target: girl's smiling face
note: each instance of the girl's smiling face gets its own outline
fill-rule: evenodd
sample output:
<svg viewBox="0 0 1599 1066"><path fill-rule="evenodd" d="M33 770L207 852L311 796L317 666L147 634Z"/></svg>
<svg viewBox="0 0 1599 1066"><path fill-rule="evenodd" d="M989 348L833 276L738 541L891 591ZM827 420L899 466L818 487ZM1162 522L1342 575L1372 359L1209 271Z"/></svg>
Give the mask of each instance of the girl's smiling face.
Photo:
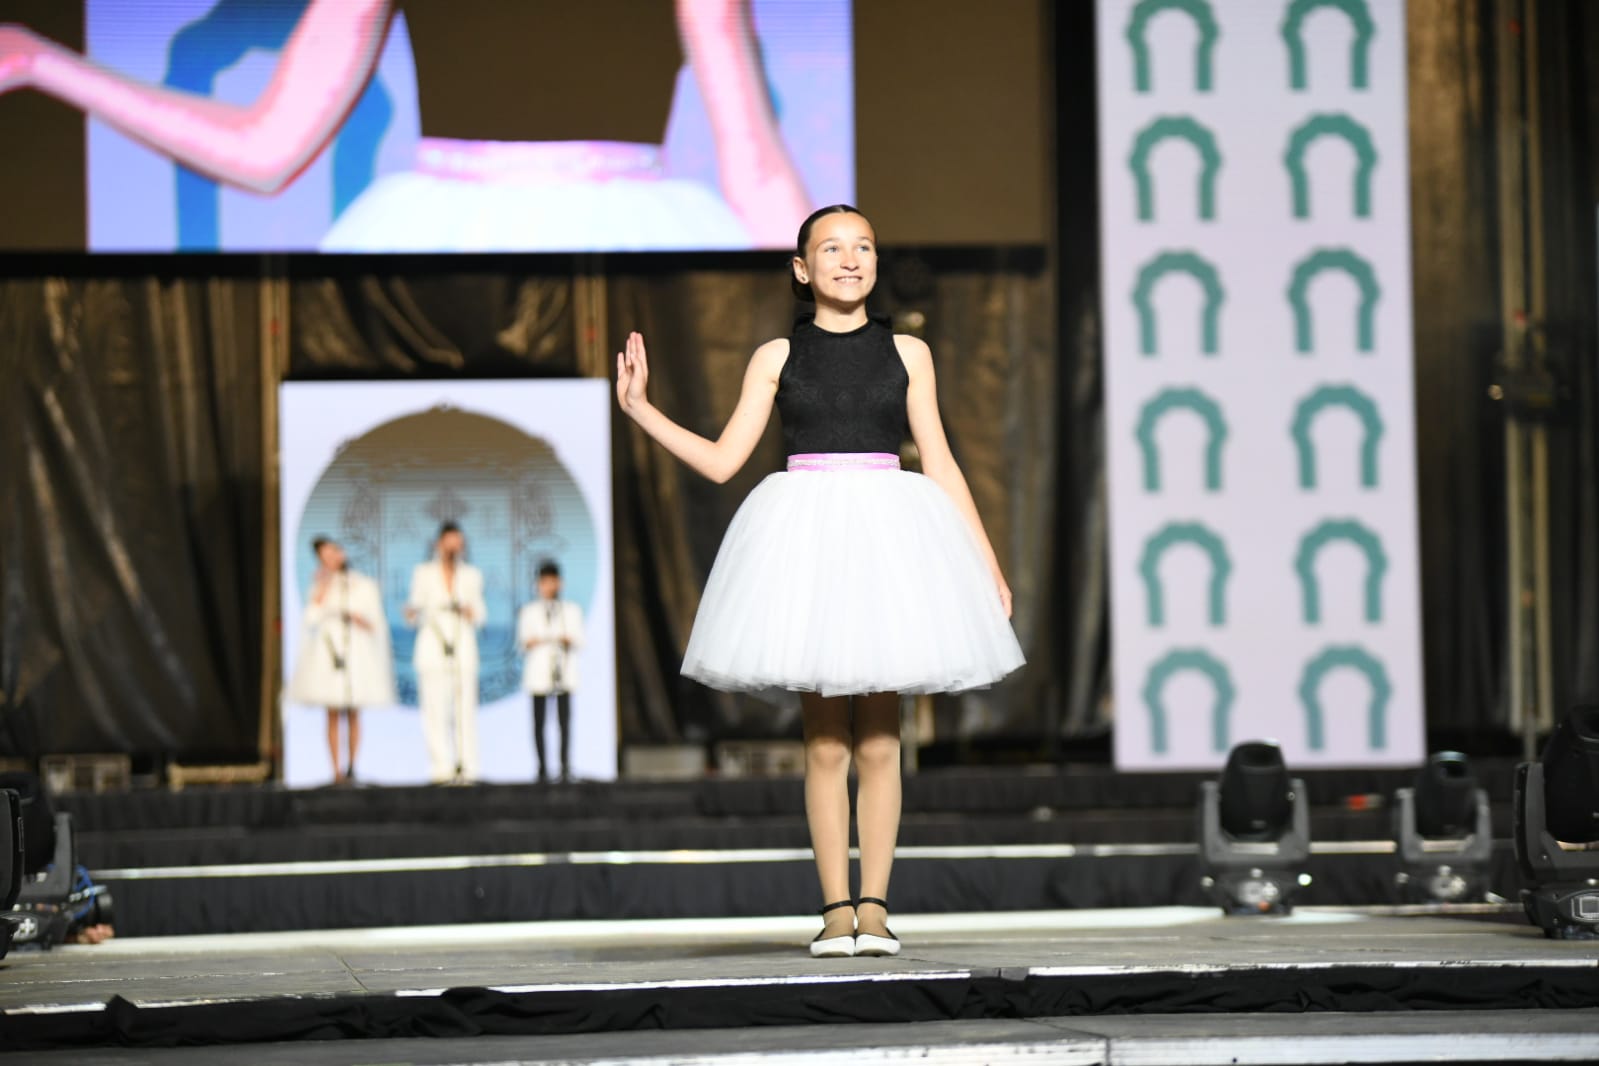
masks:
<svg viewBox="0 0 1599 1066"><path fill-rule="evenodd" d="M804 257L794 256L794 274L802 284L809 284L819 300L846 305L859 304L872 289L877 277L877 255L874 231L865 216L854 213L833 213L816 220L811 229Z"/></svg>

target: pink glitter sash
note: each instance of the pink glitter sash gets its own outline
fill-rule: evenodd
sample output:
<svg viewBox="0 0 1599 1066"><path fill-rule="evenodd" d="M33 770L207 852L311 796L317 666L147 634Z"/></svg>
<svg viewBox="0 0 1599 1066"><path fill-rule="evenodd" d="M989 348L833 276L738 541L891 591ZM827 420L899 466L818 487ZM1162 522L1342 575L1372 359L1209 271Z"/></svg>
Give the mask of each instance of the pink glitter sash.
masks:
<svg viewBox="0 0 1599 1066"><path fill-rule="evenodd" d="M863 453L810 453L792 454L787 457L787 470L791 472L804 471L884 470L900 470L900 462L897 455L890 453Z"/></svg>
<svg viewBox="0 0 1599 1066"><path fill-rule="evenodd" d="M556 183L617 180L657 180L663 175L660 146L627 142L585 141L515 142L480 141L425 137L417 142L415 171L432 176L466 181Z"/></svg>

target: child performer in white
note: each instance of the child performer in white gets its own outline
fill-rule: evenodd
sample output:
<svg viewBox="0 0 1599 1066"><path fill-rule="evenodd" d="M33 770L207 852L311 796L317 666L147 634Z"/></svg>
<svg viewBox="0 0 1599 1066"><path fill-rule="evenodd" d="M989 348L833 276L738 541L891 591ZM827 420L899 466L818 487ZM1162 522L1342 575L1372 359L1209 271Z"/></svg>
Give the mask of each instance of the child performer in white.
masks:
<svg viewBox="0 0 1599 1066"><path fill-rule="evenodd" d="M583 613L578 603L560 600L561 578L559 569L553 561L545 561L538 571L539 599L524 606L519 613L517 641L525 656L522 688L532 697L535 747L538 761L538 780L542 783L548 780L545 733L548 697L555 695L560 739L561 781L571 781L570 747L571 695L578 686L578 664L575 652L583 646Z"/></svg>
<svg viewBox="0 0 1599 1066"><path fill-rule="evenodd" d="M420 708L433 783L469 783L477 779L479 764L477 729L479 652L476 631L486 623L483 573L464 561L465 536L454 522L443 524L436 542L434 559L414 568L406 610L407 621L418 628L413 660L418 682Z"/></svg>
<svg viewBox="0 0 1599 1066"><path fill-rule="evenodd" d="M311 544L320 564L306 597L303 643L288 695L292 702L327 708L327 737L335 785L353 784L360 739L360 708L392 706L396 702L390 636L377 582L349 569L343 547L329 538L317 537ZM347 754L341 752L340 735L341 721L347 741Z"/></svg>
<svg viewBox="0 0 1599 1066"><path fill-rule="evenodd" d="M683 673L721 690L798 690L804 711L806 810L823 898L824 929L809 948L815 956L896 954L900 944L886 925L888 885L900 816L899 696L903 693L951 692L991 685L1022 665L1023 654L1008 621L1012 597L941 424L929 346L869 317L865 304L877 277L877 241L871 223L851 206L835 205L816 211L801 225L791 263L796 292L816 309L797 323L791 336L764 343L752 353L736 408L720 436L712 441L674 422L647 399L648 362L642 336L633 332L617 358L619 404L642 429L680 460L716 482L726 482L749 459L775 406L781 415L788 468L763 479L733 517L708 578L684 656ZM858 772L857 824L860 848L860 896L850 896L848 772L852 759ZM898 453L907 434L916 442L924 474L901 471Z"/></svg>

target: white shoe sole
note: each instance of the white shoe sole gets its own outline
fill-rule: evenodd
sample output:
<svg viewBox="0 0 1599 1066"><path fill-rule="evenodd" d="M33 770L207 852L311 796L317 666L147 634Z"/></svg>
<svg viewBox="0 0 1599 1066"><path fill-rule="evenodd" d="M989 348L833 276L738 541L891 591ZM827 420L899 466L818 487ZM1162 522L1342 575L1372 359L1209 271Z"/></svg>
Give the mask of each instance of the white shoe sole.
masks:
<svg viewBox="0 0 1599 1066"><path fill-rule="evenodd" d="M810 953L813 958L829 958L852 957L857 953L854 936L846 935L812 941L810 945Z"/></svg>
<svg viewBox="0 0 1599 1066"><path fill-rule="evenodd" d="M876 957L897 955L900 951L901 944L897 939L881 937L870 934L857 934L855 941L855 954L861 956L869 956Z"/></svg>

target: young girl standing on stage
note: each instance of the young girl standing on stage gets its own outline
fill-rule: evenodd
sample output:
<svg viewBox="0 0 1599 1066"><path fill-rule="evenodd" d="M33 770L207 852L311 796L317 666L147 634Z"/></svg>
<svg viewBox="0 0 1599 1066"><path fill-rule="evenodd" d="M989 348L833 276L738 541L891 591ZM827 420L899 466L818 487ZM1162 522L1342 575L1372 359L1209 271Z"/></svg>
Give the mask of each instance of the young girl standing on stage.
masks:
<svg viewBox="0 0 1599 1066"><path fill-rule="evenodd" d="M736 409L715 442L676 424L646 399L648 368L643 336L632 332L616 361L621 409L675 456L718 484L729 480L751 456L775 404L781 415L788 470L765 477L734 515L708 579L681 669L684 674L723 690L789 690L801 693L806 747L806 812L824 900L824 928L809 949L816 956L896 954L900 945L887 926L887 892L900 814L899 695L963 690L992 684L1024 663L1009 621L1011 595L941 425L930 350L920 339L897 334L867 315L865 304L876 280L877 247L871 223L853 207L836 205L814 212L801 227L792 264L796 293L815 303L815 316L802 316L791 337L768 341L753 352ZM857 770L861 897L850 899L848 773L852 756ZM898 452L907 430L914 437L925 476L899 470Z"/></svg>

